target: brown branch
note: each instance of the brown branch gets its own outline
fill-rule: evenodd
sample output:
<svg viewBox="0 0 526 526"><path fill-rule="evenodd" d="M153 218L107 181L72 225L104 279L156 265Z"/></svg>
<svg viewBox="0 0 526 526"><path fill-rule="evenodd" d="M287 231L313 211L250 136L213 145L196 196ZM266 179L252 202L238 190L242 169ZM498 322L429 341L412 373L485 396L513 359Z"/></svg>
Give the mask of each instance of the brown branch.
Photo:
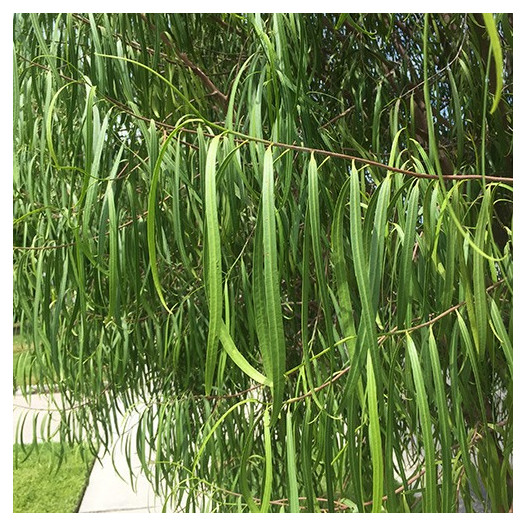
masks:
<svg viewBox="0 0 526 526"><path fill-rule="evenodd" d="M256 389L260 388L264 385L262 384L258 384L244 390L232 394L222 395L205 395L201 397L200 398L208 400L221 400L225 399L234 398L241 396Z"/></svg>
<svg viewBox="0 0 526 526"><path fill-rule="evenodd" d="M249 140L267 145L306 153L310 153L352 161L362 164L378 167L393 172L411 176L417 178L437 180L478 180L513 184L513 178L488 175L473 175L469 174L463 175L456 174L439 176L437 175L420 173L391 166L383 163L346 154L319 149L306 147L278 142L273 142L265 139L253 137L234 138L234 140L239 143ZM162 128L175 129L175 126L139 115L134 112L124 104L106 95L100 95L109 102L114 104L130 115L148 122L153 121L158 128ZM22 57L33 65L49 71L47 67ZM195 129L181 128L181 131L194 134L198 133ZM202 133L208 137L214 137L214 135L209 133ZM75 79L60 75L67 80L73 81Z"/></svg>
<svg viewBox="0 0 526 526"><path fill-rule="evenodd" d="M234 137L234 141L240 143L248 141L258 142L270 146L307 153L311 153L358 162L358 163L378 167L393 172L411 176L417 178L437 180L481 180L513 184L513 178L487 175L473 175L469 174L463 175L442 175L426 174L403 169L395 167L376 161L346 154L314 148L305 147L297 145L270 141L265 139L254 137L247 137L243 139ZM136 114L130 109L123 104L103 95L109 101L114 103L129 114L148 122L152 121L160 128L176 129L173 125L153 120ZM188 133L197 134L197 131L184 127L180 130ZM214 134L204 132L203 135L209 137L214 137Z"/></svg>
<svg viewBox="0 0 526 526"><path fill-rule="evenodd" d="M407 481L407 485L411 484L420 478L425 474L425 468L423 468L420 472L412 477ZM405 488L405 484L395 489L394 493L397 494L401 493ZM368 501L363 504L365 506L369 506L373 504L373 500L369 501ZM385 495L381 498L384 502L388 500L388 497L389 496Z"/></svg>
<svg viewBox="0 0 526 526"><path fill-rule="evenodd" d="M311 396L315 393L329 386L344 375L351 369L350 364L349 366L336 373L333 377L321 385L304 394L297 397L286 400L283 404L289 404L303 399ZM378 340L378 345L381 345L387 338L390 334L395 334L397 327L395 327L392 331L382 336Z"/></svg>
<svg viewBox="0 0 526 526"><path fill-rule="evenodd" d="M226 110L228 106L228 97L219 90L205 72L191 61L188 57L186 53L177 50L166 32L162 32L160 35L166 46L172 49L180 60L193 71L196 76L198 76L201 81L208 90L210 95L216 97L224 110ZM157 27L147 17L143 12L140 17L148 24L152 30L157 31Z"/></svg>
<svg viewBox="0 0 526 526"><path fill-rule="evenodd" d="M205 73L197 66L190 61L186 53L176 51L179 58L200 78L203 83L209 90L211 96L215 96L218 98L221 105L224 110L226 110L228 105L228 97L219 90Z"/></svg>
<svg viewBox="0 0 526 526"><path fill-rule="evenodd" d="M39 246L34 247L20 246L13 246L14 251L15 250L31 250L35 251L48 250L63 248L73 246L76 244L72 242L73 243L68 243L59 245L55 245Z"/></svg>
<svg viewBox="0 0 526 526"><path fill-rule="evenodd" d="M338 115L331 119L327 122L318 128L323 129L327 127L341 118L342 118L346 115L352 110L354 106L351 106Z"/></svg>
<svg viewBox="0 0 526 526"><path fill-rule="evenodd" d="M457 310L466 304L466 301L463 301L458 304L450 308L428 321L419 325L411 327L408 329L404 329L398 330L392 334L407 332L416 330L431 325L440 319ZM486 293L489 292L504 282L504 278L496 282L490 286L486 288Z"/></svg>
<svg viewBox="0 0 526 526"><path fill-rule="evenodd" d="M289 498L283 498L281 499L272 500L268 503L275 505L282 506L289 506ZM422 470L407 481L407 486L415 482L425 474L425 467ZM215 489L230 495L238 497L242 497L243 495L236 492L215 486ZM351 507L335 499L333 502L340 511L342 511L350 508ZM406 489L406 485L402 485L394 490L396 495L402 492ZM321 497L314 497L317 502L329 502L327 498ZM363 506L369 506L373 504L372 500L363 503ZM261 503L261 499L257 497L254 497L254 503ZM308 497L298 497L298 501L305 501ZM388 496L384 495L381 500L385 502L388 500ZM303 506L301 509L305 509Z"/></svg>
<svg viewBox="0 0 526 526"><path fill-rule="evenodd" d="M175 50L173 44L169 39L166 33L162 32L160 35L166 46L172 48L179 59L197 75L210 92L209 95L214 96L218 98L222 108L226 110L228 103L228 97L221 92L204 72L197 66L190 61L185 53ZM139 43L126 40L123 35L114 32L114 36L137 51L142 51L143 47ZM145 14L140 14L141 18L146 22L153 31L157 31L156 26L147 18ZM166 62L177 65L179 63L171 59L166 53L160 52L159 54ZM82 16L77 14L72 14L75 18L85 24L90 24L89 20ZM151 55L155 55L155 50L146 46L146 52Z"/></svg>
<svg viewBox="0 0 526 526"><path fill-rule="evenodd" d="M412 332L418 329L426 327L457 310L466 304L466 301L463 301L441 313L430 320L424 323L405 329L399 329L395 327L385 334L378 338L378 345L382 345L387 338L392 335ZM338 372L331 378L321 385L300 396L286 400L283 404L290 404L311 396L316 393L329 386L345 374L350 371L352 365L350 365ZM501 284L504 283L504 279L501 279L485 289L487 293Z"/></svg>
<svg viewBox="0 0 526 526"><path fill-rule="evenodd" d="M505 182L513 185L513 178L509 178L496 176L472 175L445 175L441 176L432 174L426 174L398 168L379 162L350 155L313 148L304 147L293 145L289 145L282 143L273 142L262 139L253 138L252 140L277 147L317 154L354 161L359 163L378 167L389 171L411 176L417 178L439 180L483 180L497 182Z"/></svg>

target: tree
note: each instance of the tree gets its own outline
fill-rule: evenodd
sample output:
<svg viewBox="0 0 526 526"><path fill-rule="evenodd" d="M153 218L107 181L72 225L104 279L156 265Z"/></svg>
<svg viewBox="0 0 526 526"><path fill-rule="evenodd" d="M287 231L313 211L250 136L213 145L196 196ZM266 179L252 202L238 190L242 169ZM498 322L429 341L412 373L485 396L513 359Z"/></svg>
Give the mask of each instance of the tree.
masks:
<svg viewBox="0 0 526 526"><path fill-rule="evenodd" d="M136 448L157 492L176 503L185 495L187 512L202 505L202 494L216 511L453 511L481 500L485 510L508 511L512 503L512 23L511 15L429 14L196 14L22 14L14 17L14 317L33 344L33 353L19 365L14 382L25 390L29 373L38 371L38 387L56 389L67 404L60 432L64 441L85 443L98 452L119 411L139 411Z"/></svg>

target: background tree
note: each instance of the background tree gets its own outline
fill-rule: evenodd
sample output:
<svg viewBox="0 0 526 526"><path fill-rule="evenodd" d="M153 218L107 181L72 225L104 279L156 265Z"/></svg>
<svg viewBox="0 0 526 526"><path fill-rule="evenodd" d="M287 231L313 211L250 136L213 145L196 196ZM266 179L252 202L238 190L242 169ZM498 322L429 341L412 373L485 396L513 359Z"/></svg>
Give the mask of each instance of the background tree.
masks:
<svg viewBox="0 0 526 526"><path fill-rule="evenodd" d="M487 511L508 511L512 502L512 19L511 15L289 14L23 14L14 17L14 317L33 343L34 352L19 363L14 383L24 389L32 370L38 371L38 386L56 389L71 410L63 412L62 439L101 448L119 412L139 412L137 440L132 444L158 493L188 511L205 506L216 511L454 511L479 499Z"/></svg>

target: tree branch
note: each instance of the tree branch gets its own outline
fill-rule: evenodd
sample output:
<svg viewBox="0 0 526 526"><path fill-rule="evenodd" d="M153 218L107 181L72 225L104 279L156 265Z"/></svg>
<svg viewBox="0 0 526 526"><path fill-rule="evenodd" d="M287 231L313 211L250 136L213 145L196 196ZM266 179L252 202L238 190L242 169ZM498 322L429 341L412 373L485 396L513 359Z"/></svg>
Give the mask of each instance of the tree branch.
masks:
<svg viewBox="0 0 526 526"><path fill-rule="evenodd" d="M278 142L273 142L262 138L246 137L242 139L238 138L233 139L239 143L248 141L257 142L270 146L298 151L306 153L313 153L325 156L354 161L358 163L377 167L417 178L437 180L478 180L503 183L513 184L513 178L490 175L468 174L462 175L458 174L444 175L440 176L432 174L426 174L403 169L395 167L376 161L346 154L319 149ZM100 94L104 99L119 107L128 114L147 122L153 121L158 128L175 129L175 126L139 115L134 112L124 104L106 95ZM32 65L49 71L48 67L30 60L23 57L21 57ZM184 128L180 130L188 133L197 134L196 130ZM60 76L69 81L75 81L69 77L62 75ZM213 137L213 134L203 133L206 137ZM226 130L227 133L233 133L229 130Z"/></svg>
<svg viewBox="0 0 526 526"><path fill-rule="evenodd" d="M186 66L190 68L208 90L210 95L215 97L218 101L223 109L226 110L228 106L228 97L219 90L212 81L205 73L205 72L191 61L188 57L186 53L177 50L166 32L162 32L160 35L166 46L172 49L177 56ZM156 26L147 18L146 14L141 14L141 16L145 22L149 25L151 29L157 31Z"/></svg>

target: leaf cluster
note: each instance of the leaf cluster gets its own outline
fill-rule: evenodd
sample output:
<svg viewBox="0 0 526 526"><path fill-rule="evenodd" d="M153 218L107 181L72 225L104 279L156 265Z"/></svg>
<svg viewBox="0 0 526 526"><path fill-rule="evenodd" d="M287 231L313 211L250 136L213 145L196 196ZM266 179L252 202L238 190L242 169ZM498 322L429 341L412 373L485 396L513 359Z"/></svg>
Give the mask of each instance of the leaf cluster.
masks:
<svg viewBox="0 0 526 526"><path fill-rule="evenodd" d="M479 505L489 511L508 511L512 504L512 100L512 15L425 14L22 14L14 18L14 317L33 344L31 356L18 362L17 379L29 378L36 369L39 386L59 391L67 405L60 432L64 440L108 447L118 414L138 415L137 427L120 430L127 453L138 452L145 474L172 509L216 511L451 512Z"/></svg>

